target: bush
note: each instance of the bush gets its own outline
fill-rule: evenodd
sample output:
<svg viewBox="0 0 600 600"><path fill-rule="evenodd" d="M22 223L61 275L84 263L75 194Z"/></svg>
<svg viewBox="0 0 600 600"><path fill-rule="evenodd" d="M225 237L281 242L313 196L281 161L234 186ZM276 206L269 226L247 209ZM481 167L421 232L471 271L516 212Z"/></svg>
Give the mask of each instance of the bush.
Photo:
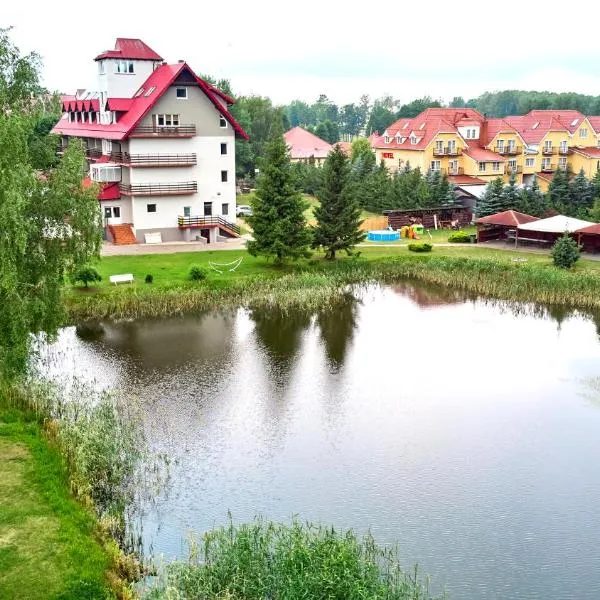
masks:
<svg viewBox="0 0 600 600"><path fill-rule="evenodd" d="M148 273L145 277L145 283L148 284L152 284L153 282L153 275L149 274Z"/></svg>
<svg viewBox="0 0 600 600"><path fill-rule="evenodd" d="M432 244L424 242L418 242L416 243L412 243L408 244L409 251L421 253L426 252L431 252L432 248L433 248Z"/></svg>
<svg viewBox="0 0 600 600"><path fill-rule="evenodd" d="M102 281L102 277L94 267L87 265L81 267L73 274L72 278L72 282L74 283L80 282L84 284L85 288L88 288L89 283L98 282Z"/></svg>
<svg viewBox="0 0 600 600"><path fill-rule="evenodd" d="M190 280L195 281L200 281L206 279L207 275L206 269L197 265L192 265L189 270L189 276Z"/></svg>
<svg viewBox="0 0 600 600"><path fill-rule="evenodd" d="M580 258L580 248L572 237L566 233L556 241L551 251L551 255L555 266L566 269L570 269Z"/></svg>
<svg viewBox="0 0 600 600"><path fill-rule="evenodd" d="M471 243L471 235L464 231L455 231L450 234L448 238L448 242L453 243Z"/></svg>

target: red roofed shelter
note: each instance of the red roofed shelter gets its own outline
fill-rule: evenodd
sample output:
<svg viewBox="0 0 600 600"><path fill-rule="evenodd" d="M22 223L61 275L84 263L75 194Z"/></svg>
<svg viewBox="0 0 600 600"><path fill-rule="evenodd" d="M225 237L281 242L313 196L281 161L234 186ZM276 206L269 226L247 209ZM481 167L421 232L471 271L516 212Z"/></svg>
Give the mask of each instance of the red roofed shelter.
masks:
<svg viewBox="0 0 600 600"><path fill-rule="evenodd" d="M574 233L574 235L579 245L582 246L584 251L591 252L600 252L600 224L594 224L578 230Z"/></svg>
<svg viewBox="0 0 600 600"><path fill-rule="evenodd" d="M481 218L476 219L475 222L477 229L477 242L484 242L494 240L505 240L510 231L515 231L519 225L539 220L539 218L512 210L508 210Z"/></svg>

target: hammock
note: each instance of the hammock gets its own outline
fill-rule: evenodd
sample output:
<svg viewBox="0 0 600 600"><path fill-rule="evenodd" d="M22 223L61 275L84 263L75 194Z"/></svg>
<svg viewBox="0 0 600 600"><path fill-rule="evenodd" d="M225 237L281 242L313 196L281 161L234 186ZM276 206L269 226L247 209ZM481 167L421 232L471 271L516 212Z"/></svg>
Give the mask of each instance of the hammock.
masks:
<svg viewBox="0 0 600 600"><path fill-rule="evenodd" d="M223 273L224 270L231 271L235 271L239 267L243 260L243 257L239 257L239 258L229 263L220 264L209 261L210 268L219 273Z"/></svg>

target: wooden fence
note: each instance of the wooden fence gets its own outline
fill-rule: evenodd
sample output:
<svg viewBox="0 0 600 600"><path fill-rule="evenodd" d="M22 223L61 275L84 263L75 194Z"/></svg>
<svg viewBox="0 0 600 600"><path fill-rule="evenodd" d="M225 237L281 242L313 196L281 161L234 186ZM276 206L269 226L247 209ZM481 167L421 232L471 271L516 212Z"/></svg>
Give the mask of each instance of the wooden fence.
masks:
<svg viewBox="0 0 600 600"><path fill-rule="evenodd" d="M376 217L370 217L364 220L361 226L361 230L363 231L382 230L388 227L388 216L378 216Z"/></svg>

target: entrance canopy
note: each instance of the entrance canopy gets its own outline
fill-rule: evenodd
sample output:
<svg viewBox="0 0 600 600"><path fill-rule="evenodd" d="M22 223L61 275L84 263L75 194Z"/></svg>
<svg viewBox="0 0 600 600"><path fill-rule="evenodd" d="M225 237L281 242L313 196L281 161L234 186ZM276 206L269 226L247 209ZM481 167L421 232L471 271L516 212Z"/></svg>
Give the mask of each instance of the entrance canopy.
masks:
<svg viewBox="0 0 600 600"><path fill-rule="evenodd" d="M558 215L549 218L543 219L528 223L518 225L518 231L527 231L562 234L566 232L571 233L594 224L594 223L562 215Z"/></svg>

